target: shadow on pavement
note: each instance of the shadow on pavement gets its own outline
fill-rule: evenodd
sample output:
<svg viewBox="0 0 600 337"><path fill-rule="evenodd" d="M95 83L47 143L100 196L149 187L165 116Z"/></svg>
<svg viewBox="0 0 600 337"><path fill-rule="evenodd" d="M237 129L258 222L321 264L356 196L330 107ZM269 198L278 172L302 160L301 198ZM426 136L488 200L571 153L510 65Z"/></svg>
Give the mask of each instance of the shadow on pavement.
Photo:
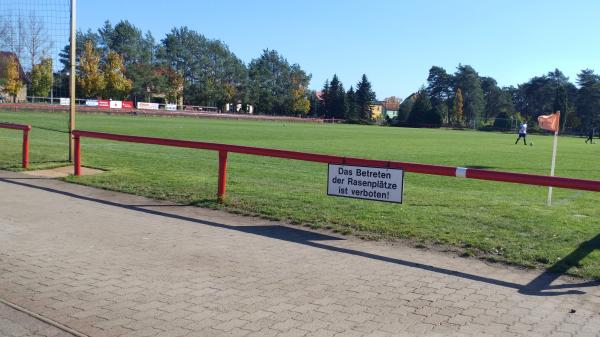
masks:
<svg viewBox="0 0 600 337"><path fill-rule="evenodd" d="M600 250L600 234L595 237L579 245L578 248L565 257L554 264L532 281L525 287L518 291L523 294L540 295L552 295L573 294L574 290L558 291L566 288L600 286L600 281L585 282L577 284L556 285L554 286L551 285L559 276L567 272L572 267L579 267L581 260L595 250ZM535 292L551 291L553 291L539 294Z"/></svg>
<svg viewBox="0 0 600 337"><path fill-rule="evenodd" d="M277 225L251 226L234 226L161 211L143 208L150 206L124 204L112 201L77 194L48 187L38 186L23 182L19 182L20 178L0 178L1 182L13 184L45 191L83 200L169 218L225 229L301 244L320 249L367 258L442 274L513 289L522 294L534 296L552 296L585 294L585 292L575 288L591 287L600 285L600 281L587 281L575 284L552 285L560 276L572 266L576 265L587 255L595 249L600 249L600 235L582 244L572 253L530 282L524 285L516 283L439 267L409 261L326 244L318 241L339 241L345 239L310 231Z"/></svg>

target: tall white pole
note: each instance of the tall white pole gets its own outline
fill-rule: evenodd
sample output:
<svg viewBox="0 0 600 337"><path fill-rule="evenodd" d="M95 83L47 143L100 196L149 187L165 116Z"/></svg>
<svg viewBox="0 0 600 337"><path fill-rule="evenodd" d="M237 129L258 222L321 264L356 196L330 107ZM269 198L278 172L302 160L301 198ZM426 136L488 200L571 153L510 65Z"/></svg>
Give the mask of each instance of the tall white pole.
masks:
<svg viewBox="0 0 600 337"><path fill-rule="evenodd" d="M554 134L553 145L551 168L550 176L554 176L555 169L555 165L557 149L558 129ZM548 206L551 206L552 198L552 191L553 189L550 185L548 192L548 198L547 202Z"/></svg>

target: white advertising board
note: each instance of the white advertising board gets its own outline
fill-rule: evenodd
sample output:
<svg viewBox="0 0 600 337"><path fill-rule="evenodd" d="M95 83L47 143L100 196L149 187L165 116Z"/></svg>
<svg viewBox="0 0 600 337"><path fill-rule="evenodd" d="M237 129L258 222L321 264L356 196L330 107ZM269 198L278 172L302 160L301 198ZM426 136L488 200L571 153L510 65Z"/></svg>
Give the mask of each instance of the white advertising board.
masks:
<svg viewBox="0 0 600 337"><path fill-rule="evenodd" d="M85 105L89 107L98 107L98 100L95 100L90 99L86 100L86 101Z"/></svg>
<svg viewBox="0 0 600 337"><path fill-rule="evenodd" d="M122 101L110 101L110 108L113 109L121 109L122 107Z"/></svg>
<svg viewBox="0 0 600 337"><path fill-rule="evenodd" d="M139 102L137 102L137 108L139 109L143 109L158 110L159 108L159 104L157 103Z"/></svg>
<svg viewBox="0 0 600 337"><path fill-rule="evenodd" d="M166 110L172 111L176 111L177 109L177 105L175 104L166 104L165 107Z"/></svg>
<svg viewBox="0 0 600 337"><path fill-rule="evenodd" d="M403 189L403 181L404 171L400 169L393 169L330 164L328 170L328 195L397 203L402 203Z"/></svg>
<svg viewBox="0 0 600 337"><path fill-rule="evenodd" d="M59 103L61 105L70 105L70 98L60 98Z"/></svg>

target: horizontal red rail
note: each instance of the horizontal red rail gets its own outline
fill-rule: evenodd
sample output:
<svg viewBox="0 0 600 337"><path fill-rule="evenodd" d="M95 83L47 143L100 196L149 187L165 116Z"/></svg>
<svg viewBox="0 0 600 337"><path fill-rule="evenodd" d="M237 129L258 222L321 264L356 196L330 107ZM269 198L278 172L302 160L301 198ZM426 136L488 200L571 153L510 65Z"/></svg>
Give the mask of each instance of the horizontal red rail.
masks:
<svg viewBox="0 0 600 337"><path fill-rule="evenodd" d="M9 129L21 130L25 131L29 131L31 130L31 126L29 125L16 124L6 123L0 123L0 128Z"/></svg>
<svg viewBox="0 0 600 337"><path fill-rule="evenodd" d="M29 163L29 133L31 129L30 125L15 124L5 123L0 123L0 128L9 129L19 130L23 131L22 152L22 167L26 169Z"/></svg>
<svg viewBox="0 0 600 337"><path fill-rule="evenodd" d="M348 157L255 147L204 142L136 136L114 134L79 130L74 130L73 135L77 144L80 137L85 137L127 142L200 149L220 151L220 166L219 197L222 198L224 193L224 180L227 152L289 159L321 163L379 167L402 169L407 172L446 176L452 176L475 179L554 187L600 192L600 181L539 175L496 171L477 169L405 162L376 160ZM76 150L75 170L76 176L80 171L80 155Z"/></svg>

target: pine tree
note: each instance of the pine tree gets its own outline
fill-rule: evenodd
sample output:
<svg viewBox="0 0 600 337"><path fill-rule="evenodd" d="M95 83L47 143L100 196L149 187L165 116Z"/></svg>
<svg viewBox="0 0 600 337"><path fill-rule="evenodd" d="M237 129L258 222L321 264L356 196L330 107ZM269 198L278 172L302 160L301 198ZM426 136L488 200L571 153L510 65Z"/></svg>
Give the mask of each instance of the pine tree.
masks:
<svg viewBox="0 0 600 337"><path fill-rule="evenodd" d="M359 119L357 114L356 103L356 94L352 85L348 91L347 90L346 97L346 108L345 119L349 120L350 121L358 121Z"/></svg>
<svg viewBox="0 0 600 337"><path fill-rule="evenodd" d="M52 59L48 58L42 60L40 64L34 65L30 76L31 78L31 88L33 96L37 96L46 97L49 93L52 86L53 77L52 66Z"/></svg>
<svg viewBox="0 0 600 337"><path fill-rule="evenodd" d="M109 51L106 62L104 66L104 71L105 87L104 92L106 98L117 99L122 99L128 96L132 86L132 82L124 76L125 69L122 58L119 54L113 51Z"/></svg>
<svg viewBox="0 0 600 337"><path fill-rule="evenodd" d="M460 88L457 88L456 93L454 99L452 119L452 122L457 124L462 125L462 124L464 120L463 104L463 99L462 92Z"/></svg>
<svg viewBox="0 0 600 337"><path fill-rule="evenodd" d="M448 74L444 68L437 66L432 66L429 71L429 74L427 80L428 84L426 90L434 107L441 109L445 120L449 122L450 118L452 100L454 76L452 74Z"/></svg>
<svg viewBox="0 0 600 337"><path fill-rule="evenodd" d="M410 114L408 118L408 124L415 126L424 126L428 121L428 114L432 109L432 105L430 100L427 94L423 88L417 94L416 99L412 107Z"/></svg>
<svg viewBox="0 0 600 337"><path fill-rule="evenodd" d="M327 104L328 101L329 85L330 87L328 78L325 82L320 95L321 99L319 103L318 112L319 115L325 118L331 118Z"/></svg>
<svg viewBox="0 0 600 337"><path fill-rule="evenodd" d="M585 69L578 74L578 83L580 87L578 91L576 104L577 112L584 124L588 127L600 125L600 75L595 74L593 70Z"/></svg>
<svg viewBox="0 0 600 337"><path fill-rule="evenodd" d="M356 108L357 114L360 120L367 122L371 122L372 118L371 105L376 98L375 94L371 87L371 83L368 81L367 76L363 73L361 81L357 84L356 95Z"/></svg>
<svg viewBox="0 0 600 337"><path fill-rule="evenodd" d="M484 111L485 105L484 97L481 83L481 79L476 71L471 66L465 65L459 65L457 71L454 76L455 78L455 83L456 87L461 89L464 101L464 118L468 121L474 121L481 117Z"/></svg>
<svg viewBox="0 0 600 337"><path fill-rule="evenodd" d="M310 106L309 115L313 117L318 117L320 116L319 112L320 102L316 91L312 90L310 93L309 98L308 97Z"/></svg>
<svg viewBox="0 0 600 337"><path fill-rule="evenodd" d="M13 96L13 102L17 103L16 102L18 93L24 85L21 79L19 65L17 60L15 56L10 56L7 65L7 73L4 88L7 93Z"/></svg>
<svg viewBox="0 0 600 337"><path fill-rule="evenodd" d="M392 120L392 125L399 126L400 126L404 125L407 121L415 101L417 93L409 95L402 103L401 103L399 107L397 116Z"/></svg>
<svg viewBox="0 0 600 337"><path fill-rule="evenodd" d="M329 85L329 90L327 96L327 105L329 112L333 118L339 119L343 119L345 115L345 91L342 83L339 79L335 73Z"/></svg>
<svg viewBox="0 0 600 337"><path fill-rule="evenodd" d="M77 79L85 97L100 97L104 91L105 87L105 80L100 68L100 55L95 49L91 40L87 40L85 44L84 51L80 58L80 74Z"/></svg>
<svg viewBox="0 0 600 337"><path fill-rule="evenodd" d="M556 90L553 105L553 112L560 111L561 113L561 123L563 130L566 123L568 112L568 95L566 89L563 85L559 85Z"/></svg>

